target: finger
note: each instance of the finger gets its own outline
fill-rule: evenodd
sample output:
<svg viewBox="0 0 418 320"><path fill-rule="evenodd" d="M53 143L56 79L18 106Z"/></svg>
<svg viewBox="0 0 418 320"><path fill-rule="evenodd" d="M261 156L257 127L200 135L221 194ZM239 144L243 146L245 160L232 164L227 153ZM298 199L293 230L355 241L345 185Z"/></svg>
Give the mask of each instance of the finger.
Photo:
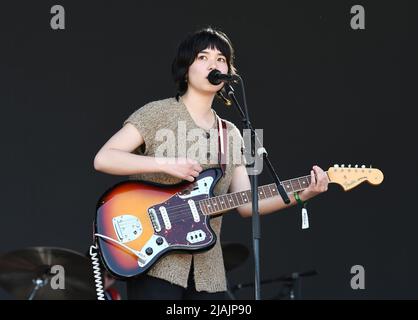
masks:
<svg viewBox="0 0 418 320"><path fill-rule="evenodd" d="M317 186L318 185L319 185L321 181L321 173L318 166L313 166L313 170Z"/></svg>
<svg viewBox="0 0 418 320"><path fill-rule="evenodd" d="M199 172L195 170L193 170L191 174L191 176L196 177L200 176L199 175Z"/></svg>
<svg viewBox="0 0 418 320"><path fill-rule="evenodd" d="M184 179L191 182L194 182L195 180L196 179L192 176L188 176Z"/></svg>
<svg viewBox="0 0 418 320"><path fill-rule="evenodd" d="M317 183L322 187L325 187L328 181L328 178L326 173L318 166L314 166L314 170L316 174Z"/></svg>
<svg viewBox="0 0 418 320"><path fill-rule="evenodd" d="M318 179L323 173L323 170L318 166L314 165L313 168L315 174L318 181Z"/></svg>
<svg viewBox="0 0 418 320"><path fill-rule="evenodd" d="M199 172L200 172L204 169L198 164L197 164L193 166L193 169Z"/></svg>
<svg viewBox="0 0 418 320"><path fill-rule="evenodd" d="M316 185L316 181L315 174L313 170L311 170L311 185L314 186Z"/></svg>
<svg viewBox="0 0 418 320"><path fill-rule="evenodd" d="M315 165L314 164L313 169L314 169L316 173L324 172L319 166Z"/></svg>

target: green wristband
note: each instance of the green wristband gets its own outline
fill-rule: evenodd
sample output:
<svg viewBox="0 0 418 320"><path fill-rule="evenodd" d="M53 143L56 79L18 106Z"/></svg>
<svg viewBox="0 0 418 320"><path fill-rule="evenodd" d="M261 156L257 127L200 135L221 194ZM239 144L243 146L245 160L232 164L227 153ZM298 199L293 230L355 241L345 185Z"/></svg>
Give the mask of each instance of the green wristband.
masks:
<svg viewBox="0 0 418 320"><path fill-rule="evenodd" d="M294 196L296 200L299 205L304 206L305 202L300 199L299 194L298 192L294 192Z"/></svg>

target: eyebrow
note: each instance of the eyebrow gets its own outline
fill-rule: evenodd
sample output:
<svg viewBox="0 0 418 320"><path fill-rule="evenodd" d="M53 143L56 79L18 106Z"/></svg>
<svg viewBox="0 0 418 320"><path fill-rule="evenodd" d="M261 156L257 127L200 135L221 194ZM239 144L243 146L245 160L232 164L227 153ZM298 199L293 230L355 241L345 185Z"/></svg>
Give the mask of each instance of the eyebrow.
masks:
<svg viewBox="0 0 418 320"><path fill-rule="evenodd" d="M204 53L209 54L209 51L205 50L203 50L198 53ZM219 56L224 56L225 58L225 55L220 52L216 54Z"/></svg>

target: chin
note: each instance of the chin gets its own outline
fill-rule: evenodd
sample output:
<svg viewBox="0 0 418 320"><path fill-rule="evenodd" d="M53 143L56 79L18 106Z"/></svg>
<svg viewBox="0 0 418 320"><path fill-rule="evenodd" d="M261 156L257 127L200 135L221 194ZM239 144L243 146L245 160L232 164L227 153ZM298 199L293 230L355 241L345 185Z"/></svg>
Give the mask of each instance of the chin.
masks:
<svg viewBox="0 0 418 320"><path fill-rule="evenodd" d="M205 87L206 90L211 92L215 94L220 90L222 89L223 85L224 84L215 86L210 84Z"/></svg>

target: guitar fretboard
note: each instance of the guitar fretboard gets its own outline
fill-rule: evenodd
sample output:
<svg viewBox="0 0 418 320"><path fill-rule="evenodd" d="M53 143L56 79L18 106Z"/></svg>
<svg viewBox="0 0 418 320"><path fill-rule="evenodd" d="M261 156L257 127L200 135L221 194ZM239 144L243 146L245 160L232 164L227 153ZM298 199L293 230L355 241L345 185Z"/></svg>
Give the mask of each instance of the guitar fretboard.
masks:
<svg viewBox="0 0 418 320"><path fill-rule="evenodd" d="M251 202L252 200L252 194L251 190L236 192L222 195L198 201L202 212L206 215L214 215L223 211L236 208ZM307 188L311 181L311 175L301 177L283 181L281 183L285 191L289 194L303 190ZM258 189L258 196L260 200L280 195L279 194L276 183L266 185L260 186Z"/></svg>

